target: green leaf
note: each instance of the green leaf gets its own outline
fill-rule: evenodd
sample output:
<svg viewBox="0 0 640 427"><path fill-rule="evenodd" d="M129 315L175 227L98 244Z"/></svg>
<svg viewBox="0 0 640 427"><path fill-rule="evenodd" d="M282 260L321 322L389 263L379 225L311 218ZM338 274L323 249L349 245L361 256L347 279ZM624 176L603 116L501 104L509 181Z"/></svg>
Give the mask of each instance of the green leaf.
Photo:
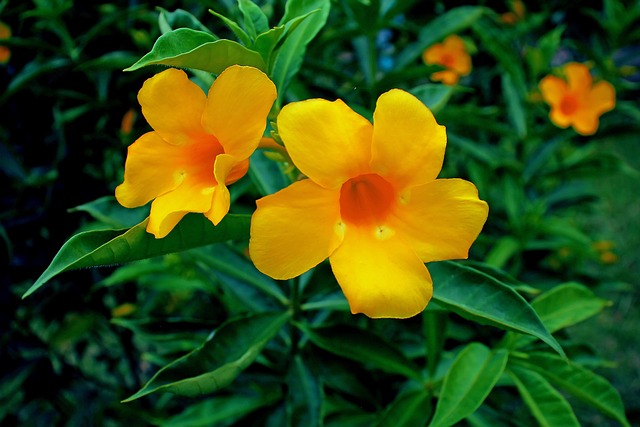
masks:
<svg viewBox="0 0 640 427"><path fill-rule="evenodd" d="M160 421L158 425L162 427L207 427L217 425L228 425L224 422L236 421L240 418L260 408L274 404L282 398L282 392L276 387L265 389L254 387L252 390L228 396L214 396L200 402L189 404L185 410L164 420Z"/></svg>
<svg viewBox="0 0 640 427"><path fill-rule="evenodd" d="M538 373L514 366L510 366L507 371L514 382L523 400L530 410L538 422L541 427L555 427L559 426L568 427L579 427L579 423L571 407L564 397L554 388Z"/></svg>
<svg viewBox="0 0 640 427"><path fill-rule="evenodd" d="M239 239L245 239L249 237L250 215L228 215L215 227L203 214L187 214L165 238L157 239L146 231L147 219L130 229L86 231L71 237L61 248L45 271L23 296L27 297L53 277L65 271L82 268L112 265L148 258L210 244Z"/></svg>
<svg viewBox="0 0 640 427"><path fill-rule="evenodd" d="M172 12L169 12L161 7L157 7L160 11L159 17L159 27L162 33L164 34L178 28L190 28L196 30L205 32L213 35L214 34L193 15L189 12L182 9L177 9Z"/></svg>
<svg viewBox="0 0 640 427"><path fill-rule="evenodd" d="M122 402L128 402L158 391L168 391L179 395L191 397L214 392L227 386L235 380L258 356L263 348L280 330L290 317L290 313L264 313L254 314L226 322L212 334L210 339L205 342L202 346L162 368L136 393Z"/></svg>
<svg viewBox="0 0 640 427"><path fill-rule="evenodd" d="M191 68L206 71L217 75L230 66L234 64L251 66L264 70L265 64L260 54L243 46L236 42L224 39L219 39L208 33L185 28L181 28L164 34L157 39L151 51L130 67L123 71L133 71L149 65L164 65L185 68Z"/></svg>
<svg viewBox="0 0 640 427"><path fill-rule="evenodd" d="M451 86L440 84L424 84L413 88L409 91L419 99L435 114L446 105L453 92L453 87Z"/></svg>
<svg viewBox="0 0 640 427"><path fill-rule="evenodd" d="M611 303L598 297L588 288L578 283L571 282L558 285L534 299L531 304L548 330L552 333L559 330L579 323L598 314ZM505 338L511 348L520 348L534 341L533 337L510 333Z"/></svg>
<svg viewBox="0 0 640 427"><path fill-rule="evenodd" d="M604 414L616 420L626 427L630 425L626 417L623 402L619 393L606 379L570 361L563 360L552 354L540 352L533 352L526 355L526 359L513 358L509 364L519 365L531 371L535 371L557 386L588 404L594 407Z"/></svg>
<svg viewBox="0 0 640 427"><path fill-rule="evenodd" d="M433 419L430 424L431 427L439 427L453 425L474 412L479 407L489 394L504 371L508 358L508 352L504 349L500 349L493 352L485 346L479 343L471 343L458 355L445 376Z"/></svg>
<svg viewBox="0 0 640 427"><path fill-rule="evenodd" d="M290 365L286 380L288 387L287 404L286 408L288 421L287 425L292 427L297 426L303 427L320 425L321 412L322 392L318 379L309 369L305 364L300 355L296 355Z"/></svg>
<svg viewBox="0 0 640 427"><path fill-rule="evenodd" d="M330 0L290 0L286 3L284 16L278 25L287 24L300 16L309 14L303 21L299 22L293 31L289 32L283 44L277 51L270 76L278 90L278 98L276 102L276 109L280 108L283 102L288 84L291 79L299 70L303 61L307 46L326 23L330 8ZM315 13L309 13L316 10L319 10Z"/></svg>
<svg viewBox="0 0 640 427"><path fill-rule="evenodd" d="M487 8L476 6L462 6L453 9L434 19L426 25L422 27L418 35L418 41L408 45L398 56L396 64L397 68L402 69L408 65L421 55L425 49L449 35L454 33L458 33L472 25L479 18L486 12Z"/></svg>
<svg viewBox="0 0 640 427"><path fill-rule="evenodd" d="M276 192L286 187L290 183L277 162L267 158L262 150L258 150L250 157L249 174L250 178L257 188L261 195L265 196Z"/></svg>
<svg viewBox="0 0 640 427"><path fill-rule="evenodd" d="M114 196L106 196L87 203L83 204L69 210L69 212L76 212L80 211L88 213L95 219L115 228L122 228L131 227L141 222L149 213L149 209L147 206L134 209L125 208L117 202Z"/></svg>
<svg viewBox="0 0 640 427"><path fill-rule="evenodd" d="M395 347L377 335L365 330L346 325L340 325L311 328L302 324L296 324L317 347L346 358L370 365L386 372L400 374L412 378L420 378L420 372L417 366Z"/></svg>
<svg viewBox="0 0 640 427"><path fill-rule="evenodd" d="M506 109L509 118L516 131L517 136L521 139L525 138L527 134L526 118L525 111L521 94L524 92L524 87L519 90L514 86L513 78L508 74L502 74L502 89L506 104Z"/></svg>
<svg viewBox="0 0 640 427"><path fill-rule="evenodd" d="M251 38L236 22L213 10L209 8L209 12L223 21L228 28L233 32L243 45L248 46L252 46L252 42Z"/></svg>
<svg viewBox="0 0 640 427"><path fill-rule="evenodd" d="M465 318L484 324L492 325L507 330L516 331L534 336L542 340L564 357L564 352L558 343L546 328L534 310L525 299L509 286L486 274L473 268L456 263L446 262L429 263L428 267L433 279L434 291L433 300Z"/></svg>
<svg viewBox="0 0 640 427"><path fill-rule="evenodd" d="M268 20L261 8L250 0L238 0L238 6L244 18L244 26L251 38L255 39L257 35L265 32L269 30Z"/></svg>
<svg viewBox="0 0 640 427"><path fill-rule="evenodd" d="M407 391L398 395L386 408L382 414L381 418L376 422L375 427L402 427L425 426L431 411L430 396L423 387L418 387Z"/></svg>

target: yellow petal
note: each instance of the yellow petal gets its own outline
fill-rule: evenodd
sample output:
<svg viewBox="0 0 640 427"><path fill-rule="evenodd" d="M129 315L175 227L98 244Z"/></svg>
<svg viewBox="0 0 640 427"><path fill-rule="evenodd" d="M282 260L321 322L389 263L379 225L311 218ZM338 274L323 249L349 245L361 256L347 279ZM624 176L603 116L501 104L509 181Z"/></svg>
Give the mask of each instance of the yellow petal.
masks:
<svg viewBox="0 0 640 427"><path fill-rule="evenodd" d="M583 108L577 112L572 117L572 126L576 132L582 135L590 135L594 134L597 130L599 125L599 115L595 112L587 108Z"/></svg>
<svg viewBox="0 0 640 427"><path fill-rule="evenodd" d="M327 258L342 241L342 229L339 225L339 191L326 190L308 179L297 182L274 194L262 198L257 201L257 208L252 217L251 224L251 236L249 246L250 256L256 267L265 274L276 279L287 279L295 277L309 270Z"/></svg>
<svg viewBox="0 0 640 427"><path fill-rule="evenodd" d="M276 87L263 72L253 67L234 65L223 71L214 82L209 91L208 98L202 119L202 124L207 131L215 136L224 148L225 153L232 154L236 159L241 160L248 158L254 151L258 145L266 127L267 118L273 102L276 98Z"/></svg>
<svg viewBox="0 0 640 427"><path fill-rule="evenodd" d="M488 212L488 204L478 198L478 191L473 183L460 179L438 179L422 186L414 187L400 195L400 200L388 222L389 227L414 250L423 262L453 259L467 259L469 249L479 234L487 218Z"/></svg>
<svg viewBox="0 0 640 427"><path fill-rule="evenodd" d="M279 114L277 123L278 131L292 160L301 172L318 184L329 189L335 189L351 177L368 172L371 146L372 125L368 120L353 111L341 99L333 102L321 99L311 99L286 105Z"/></svg>
<svg viewBox="0 0 640 427"><path fill-rule="evenodd" d="M615 89L609 82L601 81L594 85L588 97L588 105L595 113L599 114L612 110L615 106Z"/></svg>
<svg viewBox="0 0 640 427"><path fill-rule="evenodd" d="M201 123L201 118L206 100L206 95L196 84L190 81L184 71L170 68L146 80L138 94L138 99L142 108L142 112L151 127L169 143L180 145L195 139L207 138Z"/></svg>
<svg viewBox="0 0 640 427"><path fill-rule="evenodd" d="M440 64L440 59L444 51L444 48L442 44L438 43L430 47L423 52L423 59L426 64Z"/></svg>
<svg viewBox="0 0 640 427"><path fill-rule="evenodd" d="M348 227L343 242L329 258L335 276L349 303L352 313L362 313L373 318L406 318L414 316L424 310L432 295L432 280L426 267L414 252L396 235L382 238L377 237L375 231L365 227Z"/></svg>
<svg viewBox="0 0 640 427"><path fill-rule="evenodd" d="M211 207L214 188L214 183L210 180L206 181L199 178L187 175L181 184L176 189L158 197L154 201L151 206L150 219L147 227L147 231L155 235L156 238L160 238L165 237L186 214L190 212L195 212L202 213L208 211Z"/></svg>
<svg viewBox="0 0 640 427"><path fill-rule="evenodd" d="M446 38L443 42L445 49L449 51L466 51L465 47L464 42L458 35L452 34Z"/></svg>
<svg viewBox="0 0 640 427"><path fill-rule="evenodd" d="M570 89L581 94L586 94L590 90L592 83L592 77L586 65L579 63L569 63L564 66L564 72L567 78L568 84Z"/></svg>
<svg viewBox="0 0 640 427"><path fill-rule="evenodd" d="M376 109L374 113L374 124L371 167L373 171L384 177L399 190L407 186L420 185L435 179L440 171L442 166L446 144L446 136L445 127L438 125L431 111L420 101L415 97L407 92L398 89L394 89L381 95L378 99Z"/></svg>
<svg viewBox="0 0 640 427"><path fill-rule="evenodd" d="M228 212L230 208L230 193L225 184L229 175L236 164L236 161L234 157L228 154L221 154L216 157L214 168L214 173L217 184L214 190L211 208L205 215L216 225L221 221Z"/></svg>
<svg viewBox="0 0 640 427"><path fill-rule="evenodd" d="M565 115L559 107L552 107L551 112L550 110L549 116L550 120L557 126L564 129L568 127L572 122L574 116Z"/></svg>
<svg viewBox="0 0 640 427"><path fill-rule="evenodd" d="M125 164L124 182L116 188L115 194L118 201L121 205L131 208L144 205L153 199L176 188L182 182L184 175L179 172L179 167L174 160L181 155L181 147L169 144L165 141L155 132L148 132L142 136L128 148L128 152Z"/></svg>
<svg viewBox="0 0 640 427"><path fill-rule="evenodd" d="M460 76L455 71L447 70L444 70L433 73L430 78L434 81L440 81L446 85L452 86L458 83Z"/></svg>
<svg viewBox="0 0 640 427"><path fill-rule="evenodd" d="M562 79L555 76L546 76L540 81L539 86L543 99L549 104L553 106L560 104L563 97L567 90L567 86L566 82Z"/></svg>

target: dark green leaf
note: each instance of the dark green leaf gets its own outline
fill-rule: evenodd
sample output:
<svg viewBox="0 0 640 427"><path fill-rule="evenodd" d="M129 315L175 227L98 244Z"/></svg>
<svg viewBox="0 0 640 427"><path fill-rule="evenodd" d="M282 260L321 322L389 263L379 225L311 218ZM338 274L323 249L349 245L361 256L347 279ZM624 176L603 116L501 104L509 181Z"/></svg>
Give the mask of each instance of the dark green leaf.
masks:
<svg viewBox="0 0 640 427"><path fill-rule="evenodd" d="M149 65L163 65L202 70L217 75L230 66L234 64L252 66L264 71L265 65L260 54L245 47L234 41L223 39L219 39L208 33L185 28L181 28L164 34L158 38L151 51L125 71L133 71Z"/></svg>
<svg viewBox="0 0 640 427"><path fill-rule="evenodd" d="M423 387L411 389L398 395L386 408L382 414L381 418L376 422L375 427L402 427L425 426L431 412L430 397L426 390Z"/></svg>
<svg viewBox="0 0 640 427"><path fill-rule="evenodd" d="M555 385L616 420L625 426L630 426L625 414L623 402L619 393L606 379L589 370L569 361L564 360L552 354L540 352L528 353L526 359L514 358L512 363L522 366L531 371L535 371Z"/></svg>
<svg viewBox="0 0 640 427"><path fill-rule="evenodd" d="M177 9L172 12L169 12L161 7L157 7L160 11L159 18L159 28L163 34L167 33L175 29L182 28L189 28L200 31L206 32L213 35L209 29L205 26L194 16L189 12L182 9Z"/></svg>
<svg viewBox="0 0 640 427"><path fill-rule="evenodd" d="M479 407L489 394L504 371L508 357L508 352L504 349L500 349L493 352L480 343L471 343L459 354L451 366L445 377L433 418L430 427L441 427L453 425L471 414Z"/></svg>
<svg viewBox="0 0 640 427"><path fill-rule="evenodd" d="M409 91L423 102L434 114L436 113L446 105L453 92L453 87L451 86L440 84L424 84L413 88Z"/></svg>
<svg viewBox="0 0 640 427"><path fill-rule="evenodd" d="M482 272L457 263L445 262L430 263L428 267L434 281L434 290L433 301L468 319L484 324L489 324L507 330L517 331L538 337L564 357L564 352L558 343L546 328L534 310L513 288Z"/></svg>
<svg viewBox="0 0 640 427"><path fill-rule="evenodd" d="M210 9L209 12L223 21L236 36L240 41L244 45L248 47L252 45L252 41L249 35L234 21L215 11Z"/></svg>
<svg viewBox="0 0 640 427"><path fill-rule="evenodd" d="M132 209L126 208L119 204L114 196L106 196L68 210L74 212L80 211L88 213L95 219L115 228L121 228L132 227L145 219L149 213L149 207L143 207Z"/></svg>
<svg viewBox="0 0 640 427"><path fill-rule="evenodd" d="M288 426L294 427L296 426L303 427L320 425L320 417L322 397L322 390L317 377L309 369L304 362L300 355L296 355L290 365L287 377L288 392L287 397L287 408Z"/></svg>
<svg viewBox="0 0 640 427"><path fill-rule="evenodd" d="M157 239L146 231L147 220L129 229L111 230L99 230L80 233L70 238L61 248L49 266L25 294L23 298L31 294L53 277L65 271L82 268L112 265L167 254L205 245L233 240L249 238L250 215L228 215L215 227L203 214L188 214L165 238Z"/></svg>
<svg viewBox="0 0 640 427"><path fill-rule="evenodd" d="M523 103L522 95L525 91L525 88L515 88L512 77L508 74L502 74L502 89L506 104L506 109L509 118L516 131L517 136L522 139L526 137L527 133L525 110Z"/></svg>
<svg viewBox="0 0 640 427"><path fill-rule="evenodd" d="M538 373L518 367L510 366L507 371L514 382L523 400L541 427L555 427L559 426L568 427L579 427L579 423L571 407L564 397L554 388Z"/></svg>
<svg viewBox="0 0 640 427"><path fill-rule="evenodd" d="M412 378L420 378L420 372L416 365L395 347L377 335L365 330L346 325L329 326L317 328L311 328L305 325L299 324L297 325L313 343L323 349L343 357L360 362L364 362L374 367L387 372L400 374Z"/></svg>
<svg viewBox="0 0 640 427"><path fill-rule="evenodd" d="M238 0L238 6L244 18L244 27L252 38L255 39L257 35L265 32L269 30L268 20L261 8L250 0Z"/></svg>
<svg viewBox="0 0 640 427"><path fill-rule="evenodd" d="M122 402L128 402L157 391L166 391L185 396L196 396L211 393L227 386L257 358L263 348L280 330L290 317L290 313L266 313L254 314L227 322L217 329L203 345L159 370L138 392Z"/></svg>

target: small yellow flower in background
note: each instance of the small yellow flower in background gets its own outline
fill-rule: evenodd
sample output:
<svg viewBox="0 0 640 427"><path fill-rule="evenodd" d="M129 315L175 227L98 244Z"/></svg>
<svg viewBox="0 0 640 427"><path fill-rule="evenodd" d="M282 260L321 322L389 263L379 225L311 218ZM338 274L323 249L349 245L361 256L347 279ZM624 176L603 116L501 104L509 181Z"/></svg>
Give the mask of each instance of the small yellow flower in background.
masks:
<svg viewBox="0 0 640 427"><path fill-rule="evenodd" d="M615 107L615 89L609 82L603 81L593 84L592 77L587 66L579 63L567 63L563 69L567 80L550 75L543 78L539 85L540 90L545 101L551 106L550 119L555 125L561 128L573 127L576 132L583 135L591 135L597 131L599 124L599 117L604 113L611 110Z"/></svg>
<svg viewBox="0 0 640 427"><path fill-rule="evenodd" d="M476 187L470 182L460 179L436 179L442 167L446 144L446 129L437 123L430 110L411 94L396 88L378 97L373 124L352 110L342 101L315 99L291 103L284 107L278 116L277 129L294 164L307 177L274 194L259 199L251 221L250 257L260 271L276 279L290 279L307 271L328 258L335 276L349 303L352 313L363 313L372 318L408 318L422 311L432 297L432 280L424 262L466 258L470 247L485 223L488 212L488 205L479 199Z"/></svg>
<svg viewBox="0 0 640 427"><path fill-rule="evenodd" d="M264 73L254 67L232 66L221 73L211 87L207 95L180 70L170 68L146 80L138 95L143 115L154 130L143 135L129 147L124 174L124 182L116 188L116 198L124 207L139 207L153 200L147 230L157 238L165 237L188 212L202 213L216 225L224 218L230 208L230 196L226 185L236 181L246 174L250 157L260 142L266 127L266 119L276 95L276 87Z"/></svg>
<svg viewBox="0 0 640 427"><path fill-rule="evenodd" d="M11 50L7 46L3 46L0 42L0 64L4 64L8 62L10 58L11 54ZM7 39L11 38L11 30L9 26L2 22L0 22L0 40Z"/></svg>
<svg viewBox="0 0 640 427"><path fill-rule="evenodd" d="M447 85L454 85L458 82L460 77L468 75L471 70L471 58L467 51L463 40L456 35L450 35L441 43L436 43L424 51L423 56L424 62L429 65L440 65L447 69L431 74L431 79L435 81L440 81Z"/></svg>

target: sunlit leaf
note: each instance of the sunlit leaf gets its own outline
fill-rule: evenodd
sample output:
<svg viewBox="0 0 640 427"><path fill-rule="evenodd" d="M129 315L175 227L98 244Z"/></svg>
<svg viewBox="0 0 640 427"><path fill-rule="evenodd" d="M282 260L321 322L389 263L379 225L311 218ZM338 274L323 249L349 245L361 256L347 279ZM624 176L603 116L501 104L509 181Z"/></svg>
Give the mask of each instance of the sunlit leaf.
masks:
<svg viewBox="0 0 640 427"><path fill-rule="evenodd" d="M265 32L269 29L268 20L261 8L250 0L238 0L238 6L244 18L244 28L253 39L259 34Z"/></svg>
<svg viewBox="0 0 640 427"><path fill-rule="evenodd" d="M439 397L434 416L430 424L431 427L443 427L453 425L475 411L487 397L504 371L508 357L508 352L504 349L500 349L493 352L485 346L479 343L471 343L459 354L451 366L445 377Z"/></svg>
<svg viewBox="0 0 640 427"><path fill-rule="evenodd" d="M185 250L209 244L249 238L250 215L227 215L216 227L202 214L188 214L165 238L157 239L146 231L147 219L130 229L86 231L71 237L61 248L49 266L25 294L23 298L31 294L53 277L65 271L89 267L105 266L133 261Z"/></svg>
<svg viewBox="0 0 640 427"><path fill-rule="evenodd" d="M209 33L213 35L209 29L205 26L193 15L189 12L182 9L175 9L172 13L161 7L157 7L160 12L158 19L159 28L163 34L179 28L188 28Z"/></svg>
<svg viewBox="0 0 640 427"><path fill-rule="evenodd" d="M158 38L151 51L134 64L124 71L133 71L149 65L162 65L196 69L218 74L230 66L234 64L251 66L264 70L265 64L260 54L245 47L236 42L224 39L220 39L208 33L185 28L181 28L164 34Z"/></svg>
<svg viewBox="0 0 640 427"><path fill-rule="evenodd" d="M516 331L531 335L541 339L559 353L564 356L563 350L555 339L546 328L532 307L511 287L484 273L467 266L452 262L438 262L427 265L434 281L434 291L433 300L439 304L464 317L482 324L492 325L507 330Z"/></svg>
<svg viewBox="0 0 640 427"><path fill-rule="evenodd" d="M158 391L166 391L185 396L195 396L211 393L227 386L237 378L258 356L263 348L278 332L291 316L287 313L264 313L254 314L227 322L217 329L203 345L159 370L138 392L122 402L128 402Z"/></svg>

